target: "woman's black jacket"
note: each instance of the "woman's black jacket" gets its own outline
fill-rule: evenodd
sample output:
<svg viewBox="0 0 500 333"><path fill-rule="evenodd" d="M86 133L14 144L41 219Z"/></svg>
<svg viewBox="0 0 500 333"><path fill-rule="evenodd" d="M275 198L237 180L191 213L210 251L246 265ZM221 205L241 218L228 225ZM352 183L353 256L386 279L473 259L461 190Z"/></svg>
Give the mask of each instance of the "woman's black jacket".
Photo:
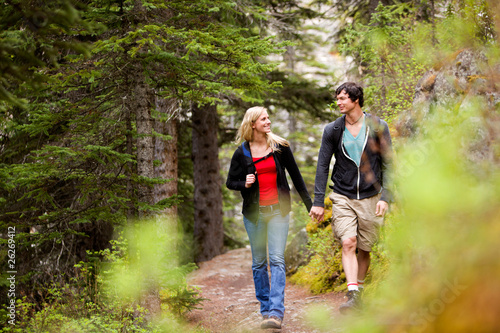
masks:
<svg viewBox="0 0 500 333"><path fill-rule="evenodd" d="M259 215L259 186L257 176L255 183L249 188L245 187L246 178L247 174L255 174L256 170L251 154L248 141L238 147L233 155L230 166L226 183L227 188L234 190L240 191L243 198L243 205L242 214L249 220L253 222L257 222ZM291 210L291 205L290 190L286 176L285 169L287 170L297 191L302 199L308 211L312 208L312 201L300 172L296 163L291 148L280 145L279 150L272 153L277 169L277 185L280 209L282 216L286 216Z"/></svg>

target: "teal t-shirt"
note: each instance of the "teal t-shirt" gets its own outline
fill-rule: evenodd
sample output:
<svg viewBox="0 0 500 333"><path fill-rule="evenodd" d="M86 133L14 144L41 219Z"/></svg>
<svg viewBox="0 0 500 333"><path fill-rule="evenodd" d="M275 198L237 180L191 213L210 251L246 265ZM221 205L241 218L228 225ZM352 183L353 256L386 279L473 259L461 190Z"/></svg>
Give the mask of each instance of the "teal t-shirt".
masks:
<svg viewBox="0 0 500 333"><path fill-rule="evenodd" d="M357 136L355 137L346 129L343 134L343 144L350 158L354 160L358 167L360 164L362 152L366 134L366 126L364 116L362 126Z"/></svg>

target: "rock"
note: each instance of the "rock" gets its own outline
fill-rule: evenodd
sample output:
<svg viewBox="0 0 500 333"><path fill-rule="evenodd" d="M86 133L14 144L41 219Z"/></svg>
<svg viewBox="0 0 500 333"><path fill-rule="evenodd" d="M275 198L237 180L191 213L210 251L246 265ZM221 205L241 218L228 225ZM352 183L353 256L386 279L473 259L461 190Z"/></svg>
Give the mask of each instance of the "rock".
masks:
<svg viewBox="0 0 500 333"><path fill-rule="evenodd" d="M480 127L481 119L471 119L471 123L478 131L467 158L475 161L487 159L495 161L494 147L491 143L498 142L500 134L500 120L498 116L498 110L500 106L500 89L496 81L500 75L500 65L491 66L486 56L480 52L465 49L458 52L438 66L429 70L418 82L415 91L412 110L402 115L395 123L399 136L408 137L418 134L425 125L427 117L441 106L449 105L459 108L470 103L473 97L483 97L487 108L482 113L485 119L485 128Z"/></svg>
<svg viewBox="0 0 500 333"><path fill-rule="evenodd" d="M287 246L285 251L286 273L287 275L291 275L295 273L300 266L307 264L311 254L307 247L308 241L309 240L307 232L305 228L302 228L299 232L295 234L290 242Z"/></svg>

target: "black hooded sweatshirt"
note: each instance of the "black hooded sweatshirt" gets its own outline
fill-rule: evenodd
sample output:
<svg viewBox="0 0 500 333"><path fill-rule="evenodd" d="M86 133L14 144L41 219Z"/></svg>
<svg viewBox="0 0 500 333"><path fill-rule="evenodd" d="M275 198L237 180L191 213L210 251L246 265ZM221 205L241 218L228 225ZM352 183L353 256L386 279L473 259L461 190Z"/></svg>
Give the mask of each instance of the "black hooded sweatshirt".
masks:
<svg viewBox="0 0 500 333"><path fill-rule="evenodd" d="M237 148L233 155L230 166L226 183L228 189L240 191L243 198L243 205L242 214L249 220L256 223L259 217L259 188L257 176L255 183L249 188L245 187L246 178L247 174L255 174L256 170L251 154L248 142L245 142ZM291 210L291 203L290 188L286 177L285 170L287 170L295 187L306 207L309 212L312 206L312 201L290 148L285 146L279 145L279 150L268 156L274 158L277 171L277 185L280 211L282 216L286 216Z"/></svg>

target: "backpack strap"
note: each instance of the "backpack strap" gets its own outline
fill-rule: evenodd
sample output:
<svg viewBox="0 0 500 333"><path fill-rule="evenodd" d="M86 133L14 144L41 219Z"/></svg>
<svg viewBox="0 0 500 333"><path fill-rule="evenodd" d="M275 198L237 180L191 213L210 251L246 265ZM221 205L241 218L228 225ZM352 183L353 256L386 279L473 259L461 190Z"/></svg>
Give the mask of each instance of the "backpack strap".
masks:
<svg viewBox="0 0 500 333"><path fill-rule="evenodd" d="M337 152L338 145L341 139L342 131L342 125L344 122L345 115L336 119L333 124L333 144L334 142L333 149L334 156Z"/></svg>
<svg viewBox="0 0 500 333"><path fill-rule="evenodd" d="M259 159L258 160L251 163L252 164L254 165L266 159L272 155L273 155L273 152L270 152L270 153L263 157Z"/></svg>
<svg viewBox="0 0 500 333"><path fill-rule="evenodd" d="M268 158L273 155L274 152L271 152L265 156L261 158L256 161L252 161L251 163L247 164L247 169L252 165L254 165ZM243 152L244 156L249 158L250 160L252 159L251 152L246 148L245 143L247 142L243 142L241 145Z"/></svg>
<svg viewBox="0 0 500 333"><path fill-rule="evenodd" d="M335 120L333 124L333 139L334 147L333 154L337 153L338 144L341 139L342 133L342 127L345 126L345 114ZM369 115L368 121L372 123L374 132L375 132L377 142L380 142L380 137L382 134L380 130L382 125L381 119L377 116Z"/></svg>
<svg viewBox="0 0 500 333"><path fill-rule="evenodd" d="M241 145L244 155L245 156L251 158L251 154L250 152L245 146L246 141L244 141Z"/></svg>

